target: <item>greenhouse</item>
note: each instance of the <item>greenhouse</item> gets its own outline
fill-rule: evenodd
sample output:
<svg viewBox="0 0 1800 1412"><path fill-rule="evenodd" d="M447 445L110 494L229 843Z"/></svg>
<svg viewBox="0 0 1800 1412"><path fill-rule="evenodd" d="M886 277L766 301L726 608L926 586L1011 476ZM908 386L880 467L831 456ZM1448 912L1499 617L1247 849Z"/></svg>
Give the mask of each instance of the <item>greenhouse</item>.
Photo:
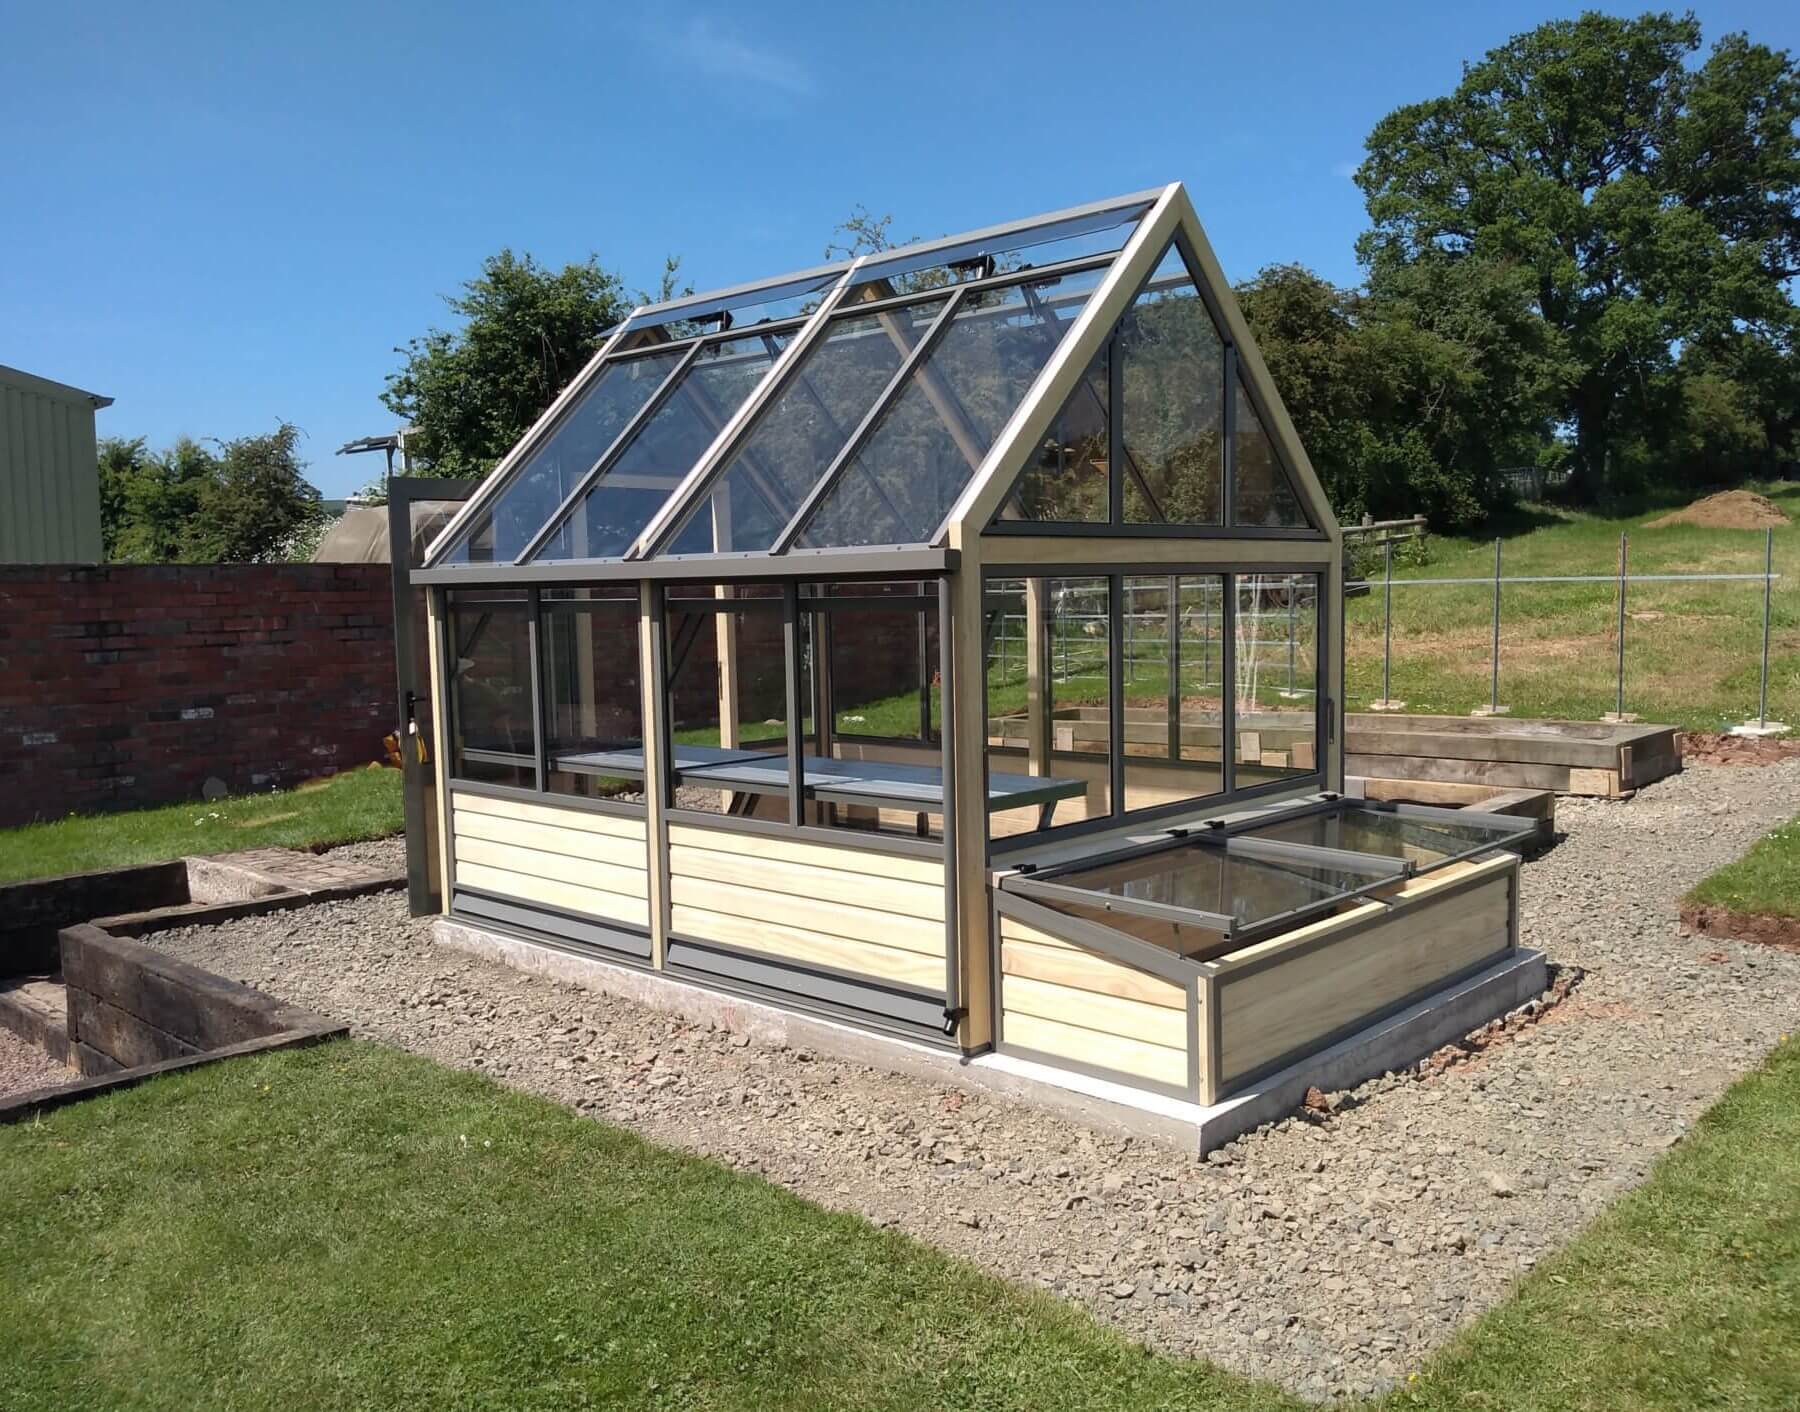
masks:
<svg viewBox="0 0 1800 1412"><path fill-rule="evenodd" d="M1176 185L635 310L440 534L412 578L429 596L444 907L460 938L487 937L502 955L589 961L594 982L644 998L711 995L1041 1081L1121 1104L1212 1105L1470 977L1519 971L1516 885L1520 819L1345 798L1342 765L1342 550L1338 527L1183 189Z"/></svg>

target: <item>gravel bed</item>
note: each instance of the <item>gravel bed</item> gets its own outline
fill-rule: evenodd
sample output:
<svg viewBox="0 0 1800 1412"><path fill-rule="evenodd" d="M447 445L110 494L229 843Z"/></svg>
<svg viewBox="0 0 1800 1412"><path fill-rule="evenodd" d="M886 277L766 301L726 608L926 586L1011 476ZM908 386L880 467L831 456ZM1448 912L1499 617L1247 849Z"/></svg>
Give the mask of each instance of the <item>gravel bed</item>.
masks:
<svg viewBox="0 0 1800 1412"><path fill-rule="evenodd" d="M406 841L403 835L389 838L339 845L323 850L323 855L334 861L352 863L385 872L404 874L406 870Z"/></svg>
<svg viewBox="0 0 1800 1412"><path fill-rule="evenodd" d="M7 1029L0 1028L0 1098L5 1098L40 1088L67 1083L79 1076L74 1071L53 1060L38 1046L26 1041Z"/></svg>
<svg viewBox="0 0 1800 1412"><path fill-rule="evenodd" d="M818 1202L900 1228L1008 1278L1049 1288L1162 1350L1208 1358L1320 1399L1383 1391L1645 1173L1723 1089L1800 1021L1800 956L1679 933L1677 895L1793 812L1800 795L1800 759L1760 768L1696 767L1621 802L1562 800L1558 812L1568 838L1525 870L1524 938L1559 966L1585 972L1571 996L1505 1042L1429 1076L1387 1076L1342 1097L1328 1122L1294 1117L1198 1160L1011 1104L682 1023L653 1011L435 948L398 894L372 897L151 937L197 963L349 1022L358 1033L484 1072L674 1145L762 1174Z"/></svg>

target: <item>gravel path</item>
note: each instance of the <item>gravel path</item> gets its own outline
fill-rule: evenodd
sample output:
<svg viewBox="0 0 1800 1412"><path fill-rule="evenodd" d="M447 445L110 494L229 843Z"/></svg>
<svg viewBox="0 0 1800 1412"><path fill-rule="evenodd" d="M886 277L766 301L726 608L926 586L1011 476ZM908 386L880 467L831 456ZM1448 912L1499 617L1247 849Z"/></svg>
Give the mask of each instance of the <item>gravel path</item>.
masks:
<svg viewBox="0 0 1800 1412"><path fill-rule="evenodd" d="M1328 1123L1290 1119L1199 1161L1031 1110L799 1051L777 1050L434 947L399 895L379 896L154 937L191 960L349 1022L359 1033L502 1078L675 1145L763 1174L816 1201L901 1228L1009 1278L1048 1287L1165 1351L1206 1357L1319 1398L1383 1390L1633 1183L1723 1089L1800 1020L1800 957L1679 933L1673 915L1678 894L1800 807L1800 759L1760 768L1697 767L1621 803L1563 800L1558 816L1569 837L1525 871L1525 938L1559 965L1586 971L1571 997L1505 1043L1429 1077L1387 1077L1345 1095Z"/></svg>
<svg viewBox="0 0 1800 1412"><path fill-rule="evenodd" d="M77 1077L76 1072L53 1060L39 1047L22 1039L9 1030L0 1027L0 1099L41 1088L66 1083Z"/></svg>
<svg viewBox="0 0 1800 1412"><path fill-rule="evenodd" d="M336 861L354 863L373 869L404 874L406 867L406 841L404 836L340 845L324 850L324 856Z"/></svg>

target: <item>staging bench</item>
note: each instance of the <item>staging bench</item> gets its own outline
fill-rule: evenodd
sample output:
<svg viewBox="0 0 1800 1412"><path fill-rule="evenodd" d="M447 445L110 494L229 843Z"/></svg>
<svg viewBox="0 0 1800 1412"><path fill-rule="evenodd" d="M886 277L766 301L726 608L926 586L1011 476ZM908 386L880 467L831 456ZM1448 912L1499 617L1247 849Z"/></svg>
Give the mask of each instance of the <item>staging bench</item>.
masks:
<svg viewBox="0 0 1800 1412"><path fill-rule="evenodd" d="M824 803L873 806L941 815L943 808L943 773L941 768L882 761L836 759L804 755L801 760L803 793L809 799ZM790 763L786 754L678 743L672 747L673 767L678 778L691 783L714 784L745 795L787 793ZM990 772L987 777L987 812L1037 807L1044 827L1057 801L1082 795L1087 787L1083 780ZM646 764L641 747L558 756L556 765L585 772L642 777Z"/></svg>

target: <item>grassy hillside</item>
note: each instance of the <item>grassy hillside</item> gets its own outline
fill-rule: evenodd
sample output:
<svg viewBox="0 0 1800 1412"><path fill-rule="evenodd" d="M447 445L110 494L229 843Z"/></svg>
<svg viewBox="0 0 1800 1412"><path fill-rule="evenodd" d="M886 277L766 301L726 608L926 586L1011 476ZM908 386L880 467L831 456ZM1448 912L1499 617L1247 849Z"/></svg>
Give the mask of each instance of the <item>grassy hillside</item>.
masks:
<svg viewBox="0 0 1800 1412"><path fill-rule="evenodd" d="M1761 633L1761 583L1633 585L1627 597L1625 707L1648 720L1667 721L1695 729L1718 729L1756 714ZM1617 595L1611 583L1521 585L1503 592L1500 698L1517 716L1592 718L1614 706ZM1649 528L1669 507L1618 518L1537 506L1522 511L1502 539L1504 575L1613 574L1621 530L1629 536L1632 573L1761 572L1764 540L1761 530L1703 529L1688 525ZM1416 711L1464 713L1488 699L1492 591L1486 586L1394 589L1393 693ZM1774 530L1776 582L1773 596L1769 713L1774 719L1800 720L1800 527L1791 522ZM1381 691L1382 595L1378 584L1370 595L1350 602L1346 622L1349 708L1361 709ZM1431 564L1395 577L1474 577L1493 573L1493 538L1434 538ZM1800 517L1800 485L1758 486L1791 516Z"/></svg>

